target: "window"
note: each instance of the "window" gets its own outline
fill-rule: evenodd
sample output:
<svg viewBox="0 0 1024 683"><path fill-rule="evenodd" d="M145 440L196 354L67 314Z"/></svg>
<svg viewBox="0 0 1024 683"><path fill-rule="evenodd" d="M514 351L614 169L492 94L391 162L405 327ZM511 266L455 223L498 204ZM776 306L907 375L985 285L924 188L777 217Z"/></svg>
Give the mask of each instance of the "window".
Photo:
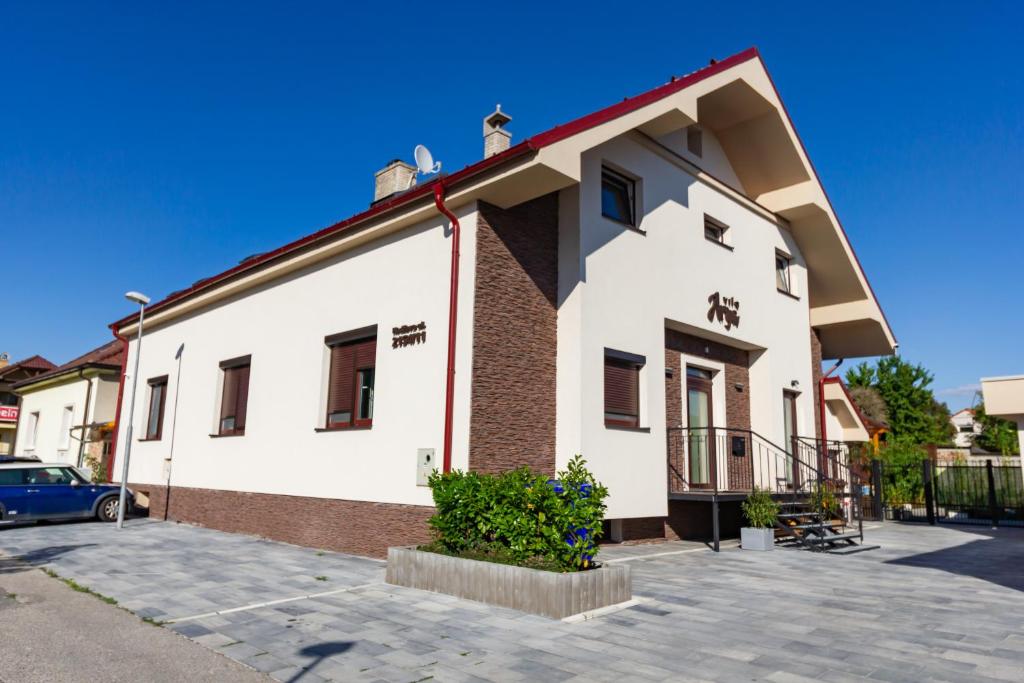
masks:
<svg viewBox="0 0 1024 683"><path fill-rule="evenodd" d="M149 379L150 398L146 431L145 440L158 440L162 438L162 433L168 376Z"/></svg>
<svg viewBox="0 0 1024 683"><path fill-rule="evenodd" d="M776 280L777 288L780 291L789 294L793 294L790 269L792 258L780 252L776 252L775 261Z"/></svg>
<svg viewBox="0 0 1024 683"><path fill-rule="evenodd" d="M699 125L692 125L687 128L687 148L690 153L698 157L702 157L702 131Z"/></svg>
<svg viewBox="0 0 1024 683"><path fill-rule="evenodd" d="M705 214L704 219L704 234L706 239L717 243L723 246L727 246L725 237L728 226Z"/></svg>
<svg viewBox="0 0 1024 683"><path fill-rule="evenodd" d="M610 426L639 427L639 388L640 370L645 364L645 357L606 349L604 367L604 385L605 425Z"/></svg>
<svg viewBox="0 0 1024 683"><path fill-rule="evenodd" d="M25 470L25 484L30 485L67 485L76 479L69 468L55 467L46 467L44 468L30 468Z"/></svg>
<svg viewBox="0 0 1024 683"><path fill-rule="evenodd" d="M24 484L24 469L0 469L0 486L19 486Z"/></svg>
<svg viewBox="0 0 1024 683"><path fill-rule="evenodd" d="M328 385L325 428L332 429L372 426L374 402L376 335L376 325L368 328L331 336L324 340L330 351L330 365Z"/></svg>
<svg viewBox="0 0 1024 683"><path fill-rule="evenodd" d="M65 451L69 449L71 437L70 431L72 426L74 411L74 406L70 405L63 408L60 426L60 431L58 437L58 450Z"/></svg>
<svg viewBox="0 0 1024 683"><path fill-rule="evenodd" d="M222 436L244 435L246 426L246 416L249 387L251 356L246 356L221 362L220 366L223 373L223 386L219 419L219 429L218 434Z"/></svg>
<svg viewBox="0 0 1024 683"><path fill-rule="evenodd" d="M40 413L38 411L29 413L26 425L26 433L25 450L33 450L35 447L37 439L39 419Z"/></svg>
<svg viewBox="0 0 1024 683"><path fill-rule="evenodd" d="M14 407L18 407L18 397L14 393L5 391L0 391L0 406Z"/></svg>
<svg viewBox="0 0 1024 683"><path fill-rule="evenodd" d="M635 181L607 168L602 168L602 188L601 193L602 215L632 227L636 227L635 212Z"/></svg>

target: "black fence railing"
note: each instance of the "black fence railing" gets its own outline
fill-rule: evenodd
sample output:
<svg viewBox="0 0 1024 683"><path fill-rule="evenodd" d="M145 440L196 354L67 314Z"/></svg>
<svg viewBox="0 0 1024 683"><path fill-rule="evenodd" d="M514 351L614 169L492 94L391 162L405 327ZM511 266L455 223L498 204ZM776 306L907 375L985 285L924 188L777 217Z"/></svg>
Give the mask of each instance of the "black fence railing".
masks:
<svg viewBox="0 0 1024 683"><path fill-rule="evenodd" d="M907 464L873 463L872 492L880 515L885 519L936 524L960 524L1024 526L1024 477L1020 466L996 464L997 460L953 464L935 463L931 459Z"/></svg>
<svg viewBox="0 0 1024 683"><path fill-rule="evenodd" d="M717 500L721 493L750 492L756 488L767 491L778 499L804 503L826 490L836 502L846 523L857 527L862 534L862 495L865 487L858 473L851 465L849 449L841 442L823 441L806 437L792 437L787 449L775 444L749 429L708 427L704 428L670 428L667 435L668 475L669 494L711 493L717 520ZM715 524L715 545L717 550L717 524Z"/></svg>

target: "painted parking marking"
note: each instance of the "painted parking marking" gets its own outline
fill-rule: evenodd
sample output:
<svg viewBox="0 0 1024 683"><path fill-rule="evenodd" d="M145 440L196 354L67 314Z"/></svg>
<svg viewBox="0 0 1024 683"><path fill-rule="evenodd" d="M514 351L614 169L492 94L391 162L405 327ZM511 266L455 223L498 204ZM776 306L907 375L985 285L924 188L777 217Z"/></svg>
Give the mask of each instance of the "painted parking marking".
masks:
<svg viewBox="0 0 1024 683"><path fill-rule="evenodd" d="M382 581L375 582L328 591L268 601L194 615L167 620L164 624L174 624L227 614L245 611L303 600L311 599L344 593L366 588L383 585Z"/></svg>

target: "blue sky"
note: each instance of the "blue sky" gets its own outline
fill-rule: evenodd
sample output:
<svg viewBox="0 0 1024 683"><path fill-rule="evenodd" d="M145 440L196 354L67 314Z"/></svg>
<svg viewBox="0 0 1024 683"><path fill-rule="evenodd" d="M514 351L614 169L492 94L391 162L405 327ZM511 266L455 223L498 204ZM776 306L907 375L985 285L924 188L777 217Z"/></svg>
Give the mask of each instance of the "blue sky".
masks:
<svg viewBox="0 0 1024 683"><path fill-rule="evenodd" d="M826 3L666 3L662 6L588 3L583 11L552 3L420 3L375 10L370 3L248 3L179 3L29 3L0 10L0 264L5 272L0 347L16 359L38 352L60 363L111 338L105 325L131 311L121 294L135 288L156 298L367 207L374 170L425 142L451 171L479 159L481 118L498 102L515 118L510 128L518 140L753 45L759 47L908 358L933 370L939 397L955 408L968 404L979 376L1024 373L1022 308L1024 113L1024 62L1020 48L1024 11L1019 3L866 3L831 7Z"/></svg>

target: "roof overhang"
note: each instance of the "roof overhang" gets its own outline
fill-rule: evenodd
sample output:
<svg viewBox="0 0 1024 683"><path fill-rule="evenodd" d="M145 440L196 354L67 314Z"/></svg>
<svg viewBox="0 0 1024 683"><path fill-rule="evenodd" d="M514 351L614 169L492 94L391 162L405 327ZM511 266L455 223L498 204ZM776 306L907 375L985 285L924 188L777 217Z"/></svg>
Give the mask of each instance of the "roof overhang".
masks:
<svg viewBox="0 0 1024 683"><path fill-rule="evenodd" d="M870 437L868 427L842 381L837 378L830 378L824 382L824 397L827 407L840 424L843 430L842 442L867 442Z"/></svg>
<svg viewBox="0 0 1024 683"><path fill-rule="evenodd" d="M1017 421L1024 422L1024 375L999 377L982 378L981 383L985 410L987 414Z"/></svg>
<svg viewBox="0 0 1024 683"><path fill-rule="evenodd" d="M897 343L757 50L752 48L654 89L538 135L448 177L424 185L358 215L197 284L147 308L146 322L158 325L438 215L431 198L433 184L444 182L449 207L456 208L481 199L505 208L580 182L584 152L623 134L643 138L657 145L657 138L695 123L714 131L744 188L731 188L697 169L693 173L733 194L790 230L808 264L811 325L819 330L824 358L883 355L893 353ZM116 334L128 337L137 333L137 314L112 324Z"/></svg>
<svg viewBox="0 0 1024 683"><path fill-rule="evenodd" d="M13 388L17 393L22 395L35 392L50 387L112 373L119 374L122 368L118 365L99 363L91 363L70 368L55 374L49 374L45 377L33 378L14 384Z"/></svg>

